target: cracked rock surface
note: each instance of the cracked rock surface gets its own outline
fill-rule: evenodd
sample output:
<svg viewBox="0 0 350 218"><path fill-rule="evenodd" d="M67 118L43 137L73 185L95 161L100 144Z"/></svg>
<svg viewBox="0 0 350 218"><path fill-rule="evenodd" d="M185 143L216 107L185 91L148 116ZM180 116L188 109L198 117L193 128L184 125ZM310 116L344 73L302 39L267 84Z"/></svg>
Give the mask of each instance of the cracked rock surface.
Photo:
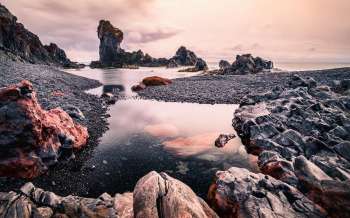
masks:
<svg viewBox="0 0 350 218"><path fill-rule="evenodd" d="M350 192L347 188L350 184L350 161L349 157L350 133L350 109L349 80L335 81L330 85L320 85L311 77L302 77L295 75L288 82L286 87L276 87L270 91L259 95L248 95L241 103L240 108L236 110L233 125L235 129L240 136L248 152L259 156L258 166L263 173L269 175L298 189L311 200L325 209L331 217L346 217L350 215Z"/></svg>
<svg viewBox="0 0 350 218"><path fill-rule="evenodd" d="M144 218L169 217L196 217L200 218L211 217L218 217L214 211L185 184L163 173L151 172L140 179L135 188L133 193L117 194L113 197L106 193L103 194L97 198L84 198L70 195L65 197L59 196L51 192L45 191L36 187L31 183L25 184L18 193L14 192L0 193L0 217L8 218L12 218L16 217L20 218L25 217L31 218L44 217L62 217L77 218L84 217L93 218L97 217L124 218L140 217Z"/></svg>

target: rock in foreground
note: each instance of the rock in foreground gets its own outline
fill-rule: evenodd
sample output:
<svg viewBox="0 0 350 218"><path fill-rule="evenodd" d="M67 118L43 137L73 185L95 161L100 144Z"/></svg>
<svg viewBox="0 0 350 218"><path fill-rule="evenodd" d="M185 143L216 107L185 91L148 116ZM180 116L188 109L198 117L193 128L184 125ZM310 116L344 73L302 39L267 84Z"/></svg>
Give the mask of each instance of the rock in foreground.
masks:
<svg viewBox="0 0 350 218"><path fill-rule="evenodd" d="M103 194L96 199L73 196L62 197L50 192L34 187L33 183L28 183L22 187L20 193L11 192L7 193L0 193L0 216L5 218L20 217L63 217L78 218L82 217L93 218L97 217L106 218L112 218L116 217L125 218L139 217L146 218L169 217L180 218L184 217L205 218L214 218L218 217L215 213L203 200L196 196L188 186L164 173L151 172L140 179L135 188L134 193L117 194L113 197L106 193Z"/></svg>
<svg viewBox="0 0 350 218"><path fill-rule="evenodd" d="M0 176L4 176L26 178L34 178L46 171L48 166L55 164L59 158L68 157L72 156L74 150L79 150L86 144L88 137L88 133L86 128L75 123L71 117L66 112L59 108L57 108L47 111L43 110L39 104L31 83L27 81L22 81L21 83L0 89L0 148L1 152L0 161Z"/></svg>
<svg viewBox="0 0 350 218"><path fill-rule="evenodd" d="M241 107L236 111L233 123L234 127L241 137L249 153L259 155L259 166L262 172L296 187L308 196L313 201L322 206L333 217L346 217L350 215L350 192L344 188L350 185L350 161L349 156L350 134L350 97L346 94L348 89L344 82L334 82L335 86L320 86L311 78L304 78L294 75L286 88L277 87L266 93L248 96L241 102Z"/></svg>
<svg viewBox="0 0 350 218"><path fill-rule="evenodd" d="M296 217L327 217L327 214L323 208L314 203L295 188L287 184L266 175L252 173L245 169L233 167L226 171L221 171L217 172L215 180L209 191L208 195L210 203L220 216L221 217L283 217L287 218Z"/></svg>

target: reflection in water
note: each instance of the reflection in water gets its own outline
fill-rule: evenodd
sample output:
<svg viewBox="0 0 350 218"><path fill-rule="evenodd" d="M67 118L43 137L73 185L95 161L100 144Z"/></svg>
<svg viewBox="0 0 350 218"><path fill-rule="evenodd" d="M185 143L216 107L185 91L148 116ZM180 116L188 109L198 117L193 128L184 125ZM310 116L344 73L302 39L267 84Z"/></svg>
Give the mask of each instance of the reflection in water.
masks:
<svg viewBox="0 0 350 218"><path fill-rule="evenodd" d="M176 126L169 124L155 124L153 125L147 125L144 129L145 132L153 136L158 137L162 137L166 138L169 137L174 137L178 135L179 133L179 132Z"/></svg>
<svg viewBox="0 0 350 218"><path fill-rule="evenodd" d="M95 148L91 157L85 162L83 167L88 169L93 168L92 172L81 175L81 183L90 185L89 196L97 196L106 191L110 193L122 193L126 191L132 191L138 179L153 170L166 172L186 183L201 197L205 197L209 186L216 171L226 169L232 166L243 167L256 171L256 161L247 154L238 137L232 140L223 148L218 148L214 146L215 139L221 134L234 133L231 122L236 105L211 105L186 103L162 102L129 98L134 95L129 88L147 76L157 75L168 78L180 77L194 75L189 73L179 73L176 69L154 68L141 68L137 70L120 69L116 70L85 69L73 72L90 78L98 79L106 85L88 92L100 95L102 91L119 89L119 85L125 88L126 99L118 101L109 108L109 129L101 139L99 146Z"/></svg>
<svg viewBox="0 0 350 218"><path fill-rule="evenodd" d="M118 94L120 92L125 91L125 89L123 85L103 85L103 93L107 93Z"/></svg>

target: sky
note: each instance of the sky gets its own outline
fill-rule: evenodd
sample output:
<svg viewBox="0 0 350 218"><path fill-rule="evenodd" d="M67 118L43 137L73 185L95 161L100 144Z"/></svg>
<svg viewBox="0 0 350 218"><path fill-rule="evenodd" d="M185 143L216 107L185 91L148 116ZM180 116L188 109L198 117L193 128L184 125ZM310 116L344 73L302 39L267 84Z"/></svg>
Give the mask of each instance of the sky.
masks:
<svg viewBox="0 0 350 218"><path fill-rule="evenodd" d="M221 59L232 61L237 54L250 53L256 56L261 56L279 62L336 62L341 63L350 62L350 0L344 0L176 0L29 0L0 0L18 19L28 29L39 36L44 44L54 42L66 51L69 58L76 61L89 61L98 59L98 50L99 42L96 32L99 19L109 19L113 25L121 29L125 35L122 47L126 50L131 51L140 49L155 57L172 57L179 46L184 45L208 61L217 61Z"/></svg>

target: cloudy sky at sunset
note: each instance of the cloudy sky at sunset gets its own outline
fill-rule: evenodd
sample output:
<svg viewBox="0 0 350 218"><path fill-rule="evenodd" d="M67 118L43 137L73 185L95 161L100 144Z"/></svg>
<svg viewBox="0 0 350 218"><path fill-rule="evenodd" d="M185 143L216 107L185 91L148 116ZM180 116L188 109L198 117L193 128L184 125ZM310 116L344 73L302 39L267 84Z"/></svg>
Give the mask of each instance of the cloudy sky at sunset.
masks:
<svg viewBox="0 0 350 218"><path fill-rule="evenodd" d="M125 40L122 46L127 50L134 50L141 49L156 57L171 57L180 45L184 45L210 61L221 59L233 60L234 55L242 53L250 53L282 62L289 61L350 62L350 0L344 0L189 0L29 0L0 0L29 30L37 34L44 43L54 42L64 49L70 58L77 61L86 61L98 58L98 48L99 42L96 35L97 24L100 19L108 19L117 27L123 30L125 34Z"/></svg>

